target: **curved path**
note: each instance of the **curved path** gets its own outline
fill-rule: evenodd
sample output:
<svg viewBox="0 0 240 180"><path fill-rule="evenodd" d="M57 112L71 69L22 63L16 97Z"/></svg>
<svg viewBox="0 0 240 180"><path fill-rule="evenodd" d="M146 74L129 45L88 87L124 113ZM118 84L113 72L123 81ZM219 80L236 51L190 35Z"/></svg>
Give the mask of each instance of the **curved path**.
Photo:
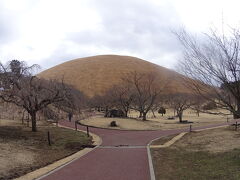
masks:
<svg viewBox="0 0 240 180"><path fill-rule="evenodd" d="M148 131L129 131L113 130L94 128L89 128L89 131L96 134L102 138L103 142L100 146L84 156L38 179L47 180L151 180L150 174L149 163L147 152L147 144L152 140L156 138L173 134L188 131L189 129L166 130ZM193 128L193 130L197 130L227 125L227 123L223 123L215 125L210 125L202 127ZM65 126L75 128L74 122L62 121L61 120L60 124ZM78 129L86 130L86 127L78 125Z"/></svg>

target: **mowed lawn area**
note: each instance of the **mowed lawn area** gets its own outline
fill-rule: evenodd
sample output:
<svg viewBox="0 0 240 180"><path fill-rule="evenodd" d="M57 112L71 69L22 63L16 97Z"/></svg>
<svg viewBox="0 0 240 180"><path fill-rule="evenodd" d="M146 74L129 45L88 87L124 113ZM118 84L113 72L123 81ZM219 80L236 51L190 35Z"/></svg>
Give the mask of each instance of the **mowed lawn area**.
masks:
<svg viewBox="0 0 240 180"><path fill-rule="evenodd" d="M190 179L199 180L213 179L240 180L240 130L238 131L233 130L233 128L228 127L226 128L221 128L210 130L198 132L194 132L187 134L173 145L167 148L152 148L151 151L153 157L153 161L156 179L166 180L173 180L177 179L182 180L192 180ZM161 141L158 143L161 144Z"/></svg>
<svg viewBox="0 0 240 180"><path fill-rule="evenodd" d="M92 144L92 139L84 133L80 132L53 126L49 124L47 125L42 125L38 127L38 132L31 132L31 128L20 125L13 123L2 123L5 121L1 120L0 131L0 179L3 180L15 178L34 170L47 165L53 162L63 158L72 154L84 148L84 147ZM49 146L47 132L50 131L51 142L51 146Z"/></svg>
<svg viewBox="0 0 240 180"><path fill-rule="evenodd" d="M147 116L147 121L144 121L140 118L136 118L139 116L139 112L134 111L132 110L129 114L129 118L108 118L104 117L104 113L96 113L96 116L93 116L89 118L84 119L80 121L82 124L94 126L98 127L114 129L137 130L155 130L162 129L160 130L173 129L178 129L189 128L189 124L185 123L179 123L179 121L178 117L174 117L174 119L168 119L169 117L173 117L175 112L171 109L167 109L167 113L163 116L159 113L155 112L156 117L153 117L153 115L150 111ZM183 120L191 121L193 127L204 126L212 124L217 124L227 122L227 119L232 120L231 116L228 117L223 115L216 115L204 113L200 113L200 116L197 116L196 112L190 109L183 112ZM116 121L117 127L110 127L111 120L112 121ZM216 113L220 111L221 110L215 110ZM220 112L227 113L229 112L222 111Z"/></svg>

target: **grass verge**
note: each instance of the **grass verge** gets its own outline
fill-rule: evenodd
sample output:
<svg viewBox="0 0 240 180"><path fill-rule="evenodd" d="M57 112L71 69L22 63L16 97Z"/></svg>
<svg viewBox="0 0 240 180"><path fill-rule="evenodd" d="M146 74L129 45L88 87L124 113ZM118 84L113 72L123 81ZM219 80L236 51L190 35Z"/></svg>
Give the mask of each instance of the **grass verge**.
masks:
<svg viewBox="0 0 240 180"><path fill-rule="evenodd" d="M34 170L52 163L58 160L68 156L92 144L92 139L85 134L81 132L49 125L50 126L45 126L39 127L38 132L31 132L31 129L25 127L19 126L0 126L0 161L2 165L0 165L0 180L12 179L23 175ZM47 134L48 130L50 132L51 146L48 145Z"/></svg>
<svg viewBox="0 0 240 180"><path fill-rule="evenodd" d="M152 142L151 145L162 145L174 138L174 137L178 135L179 134L172 134L174 135L165 136L158 139Z"/></svg>
<svg viewBox="0 0 240 180"><path fill-rule="evenodd" d="M236 180L240 179L240 145L236 146L229 146L228 150L224 146L223 141L225 143L222 139L228 139L228 141L225 145L229 145L229 141L232 141L232 143L239 143L239 132L231 130L224 128L214 130L210 130L206 132L199 132L187 134L187 135L173 145L167 148L151 149L151 153L153 158L153 162L155 173L156 179L164 179L173 180L177 179L181 180L190 179L204 180L209 179L220 179L227 180L232 179ZM223 137L216 137L219 133L223 133Z"/></svg>

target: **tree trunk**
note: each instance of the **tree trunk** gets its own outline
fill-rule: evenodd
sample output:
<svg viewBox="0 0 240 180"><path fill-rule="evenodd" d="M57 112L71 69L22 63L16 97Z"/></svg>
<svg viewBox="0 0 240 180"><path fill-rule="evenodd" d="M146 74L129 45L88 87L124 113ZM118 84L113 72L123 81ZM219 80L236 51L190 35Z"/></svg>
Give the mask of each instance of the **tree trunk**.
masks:
<svg viewBox="0 0 240 180"><path fill-rule="evenodd" d="M109 110L108 106L106 106L105 108L105 112L106 114Z"/></svg>
<svg viewBox="0 0 240 180"><path fill-rule="evenodd" d="M142 115L142 120L145 121L146 119L146 114L148 113L143 112Z"/></svg>
<svg viewBox="0 0 240 180"><path fill-rule="evenodd" d="M154 110L151 109L152 113L154 118L156 118L154 111Z"/></svg>
<svg viewBox="0 0 240 180"><path fill-rule="evenodd" d="M37 128L36 119L36 112L33 112L29 115L31 115L32 127L32 132L37 132Z"/></svg>
<svg viewBox="0 0 240 180"><path fill-rule="evenodd" d="M197 111L197 115L199 118L200 114L199 110L197 110Z"/></svg>
<svg viewBox="0 0 240 180"><path fill-rule="evenodd" d="M181 110L178 114L180 124L182 122L182 118L183 112Z"/></svg>
<svg viewBox="0 0 240 180"><path fill-rule="evenodd" d="M128 110L124 110L124 117L128 117Z"/></svg>
<svg viewBox="0 0 240 180"><path fill-rule="evenodd" d="M233 118L236 119L240 118L240 104L238 104L237 107L237 111L233 113Z"/></svg>
<svg viewBox="0 0 240 180"><path fill-rule="evenodd" d="M143 114L144 113L140 112L139 117L140 118L142 118Z"/></svg>
<svg viewBox="0 0 240 180"><path fill-rule="evenodd" d="M236 111L238 112L233 113L233 118L236 119L240 118L240 111Z"/></svg>
<svg viewBox="0 0 240 180"><path fill-rule="evenodd" d="M25 111L23 111L22 118L22 124L24 124Z"/></svg>

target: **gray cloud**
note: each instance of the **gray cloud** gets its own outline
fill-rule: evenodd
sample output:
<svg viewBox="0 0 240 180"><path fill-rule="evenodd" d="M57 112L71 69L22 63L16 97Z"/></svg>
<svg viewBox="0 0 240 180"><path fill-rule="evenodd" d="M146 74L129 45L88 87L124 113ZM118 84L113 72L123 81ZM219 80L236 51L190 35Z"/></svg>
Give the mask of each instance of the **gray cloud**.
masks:
<svg viewBox="0 0 240 180"><path fill-rule="evenodd" d="M0 4L0 46L4 43L8 42L12 40L17 36L17 32L13 29L15 28L14 26L13 19L12 15L1 6L1 2Z"/></svg>
<svg viewBox="0 0 240 180"><path fill-rule="evenodd" d="M69 34L69 40L77 44L93 45L99 47L105 47L115 50L113 51L123 50L134 54L138 54L140 58L144 58L155 59L155 62L166 66L168 63L170 67L172 62L169 63L169 59L162 59L164 57L175 54L179 51L179 45L171 30L180 25L181 24L174 8L170 4L166 4L160 8L149 3L144 3L144 1L125 0L119 1L110 1L104 0L102 1L95 1L95 6L101 17L102 21L102 26L101 30L80 32ZM157 59L163 60L158 62Z"/></svg>
<svg viewBox="0 0 240 180"><path fill-rule="evenodd" d="M175 9L169 2L158 6L145 0L94 0L90 0L92 8L94 8L101 20L100 26L98 29L85 31L81 31L73 33L67 33L64 40L55 47L55 50L46 56L47 58L41 60L40 64L44 69L71 59L87 56L102 54L117 54L134 55L140 58L151 61L160 65L169 67L173 67L180 50L179 45L171 30L182 24ZM11 15L11 12L1 8L1 2L0 4L0 39L1 43L5 43L15 40L19 37L17 26L17 15ZM32 9L30 8L35 5L29 1L27 9ZM1 44L0 45L0 54L1 52ZM28 46L32 48L31 45Z"/></svg>

